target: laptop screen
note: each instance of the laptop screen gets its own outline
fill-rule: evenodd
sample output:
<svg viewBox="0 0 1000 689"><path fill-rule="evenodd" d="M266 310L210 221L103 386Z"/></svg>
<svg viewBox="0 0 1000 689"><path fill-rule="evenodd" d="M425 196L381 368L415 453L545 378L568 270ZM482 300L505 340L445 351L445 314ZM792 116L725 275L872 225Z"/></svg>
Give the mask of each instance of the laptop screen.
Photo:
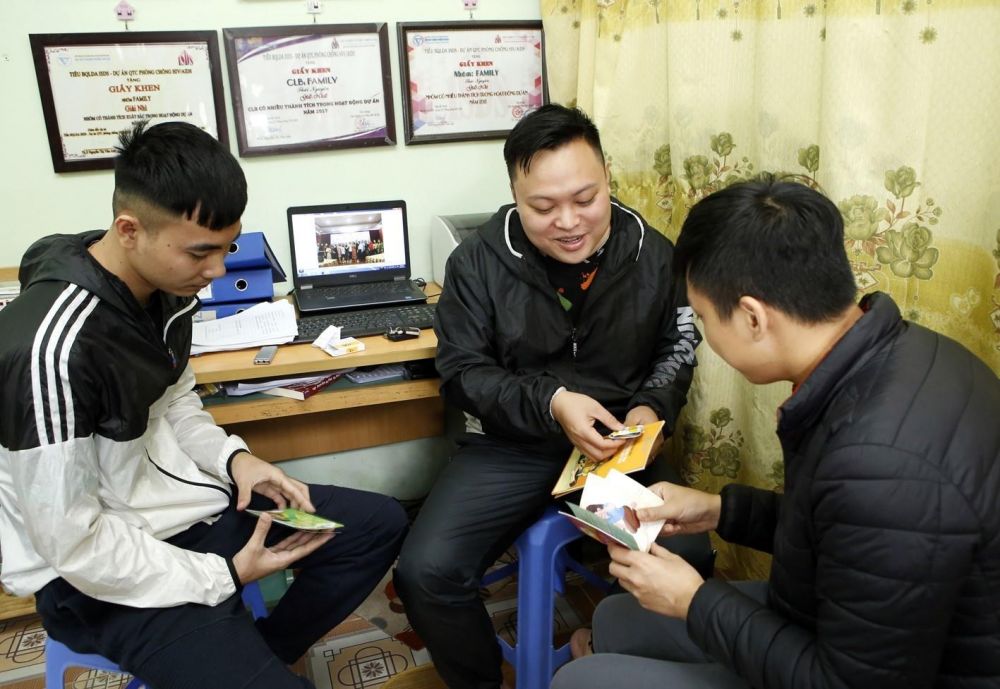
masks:
<svg viewBox="0 0 1000 689"><path fill-rule="evenodd" d="M293 282L297 288L302 287L348 284L358 282L390 281L398 277L409 278L408 243L405 201L393 201L335 204L289 208L287 212L293 267Z"/></svg>

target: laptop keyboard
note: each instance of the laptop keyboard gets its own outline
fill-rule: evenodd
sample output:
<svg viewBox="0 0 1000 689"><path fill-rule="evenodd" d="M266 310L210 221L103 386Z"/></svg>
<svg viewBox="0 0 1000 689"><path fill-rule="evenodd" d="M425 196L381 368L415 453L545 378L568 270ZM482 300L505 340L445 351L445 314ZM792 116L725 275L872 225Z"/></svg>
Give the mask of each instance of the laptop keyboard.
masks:
<svg viewBox="0 0 1000 689"><path fill-rule="evenodd" d="M330 325L341 326L341 337L359 337L384 334L391 327L408 327L429 328L433 326L434 304L413 304L353 311L340 312L300 317L297 322L299 333L294 342L312 342Z"/></svg>
<svg viewBox="0 0 1000 689"><path fill-rule="evenodd" d="M327 295L336 296L340 298L371 295L382 295L405 294L412 290L411 281L403 281L399 282L376 282L312 288L315 295Z"/></svg>

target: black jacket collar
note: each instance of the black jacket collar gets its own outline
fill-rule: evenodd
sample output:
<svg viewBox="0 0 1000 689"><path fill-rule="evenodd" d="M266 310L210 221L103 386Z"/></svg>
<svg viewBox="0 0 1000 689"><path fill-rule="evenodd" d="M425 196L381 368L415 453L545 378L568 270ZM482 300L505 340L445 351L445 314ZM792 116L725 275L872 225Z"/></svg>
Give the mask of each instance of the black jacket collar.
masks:
<svg viewBox="0 0 1000 689"><path fill-rule="evenodd" d="M22 291L37 282L50 281L65 282L78 285L133 318L145 321L143 308L126 285L119 278L103 268L89 253L88 247L103 236L106 231L96 230L73 235L64 234L50 235L34 243L25 254L20 266L19 275ZM187 310L194 298L177 296L157 292L152 296L161 300L163 318L166 322L176 313Z"/></svg>
<svg viewBox="0 0 1000 689"><path fill-rule="evenodd" d="M834 346L817 367L779 410L778 434L791 433L808 427L823 411L839 389L851 379L856 371L862 367L875 355L891 342L906 326L896 305L887 294L876 292L863 298L859 306L866 312Z"/></svg>

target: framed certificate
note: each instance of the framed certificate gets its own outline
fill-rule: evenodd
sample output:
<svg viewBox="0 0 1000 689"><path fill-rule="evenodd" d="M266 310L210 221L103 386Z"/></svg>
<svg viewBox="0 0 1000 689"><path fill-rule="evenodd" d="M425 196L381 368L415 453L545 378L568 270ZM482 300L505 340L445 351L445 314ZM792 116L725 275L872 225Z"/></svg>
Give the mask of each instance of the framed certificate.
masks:
<svg viewBox="0 0 1000 689"><path fill-rule="evenodd" d="M395 145L395 130L386 24L310 25L283 27L229 28L223 30L240 156L246 156L341 148Z"/></svg>
<svg viewBox="0 0 1000 689"><path fill-rule="evenodd" d="M501 138L527 113L547 102L542 22L538 21L490 21L486 22L398 23L400 67L405 117L405 143L410 144Z"/></svg>
<svg viewBox="0 0 1000 689"><path fill-rule="evenodd" d="M119 133L139 120L161 121L180 120L195 124L227 144L227 130L223 101L218 40L215 31L190 32L139 32L60 34L30 34L30 41L54 169L59 172L112 168Z"/></svg>

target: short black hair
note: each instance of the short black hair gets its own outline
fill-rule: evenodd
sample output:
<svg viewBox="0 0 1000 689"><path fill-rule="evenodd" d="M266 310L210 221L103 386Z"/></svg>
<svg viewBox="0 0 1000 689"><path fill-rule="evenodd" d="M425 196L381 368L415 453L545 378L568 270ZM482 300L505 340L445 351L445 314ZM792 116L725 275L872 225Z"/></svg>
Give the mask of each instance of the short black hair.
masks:
<svg viewBox="0 0 1000 689"><path fill-rule="evenodd" d="M137 198L152 206L195 221L199 225L216 231L232 225L240 219L247 204L247 188L245 176L238 162L224 145L205 131L190 123L175 121L160 123L147 129L148 121L140 121L120 134L115 163L115 191L113 205L115 215L127 198Z"/></svg>
<svg viewBox="0 0 1000 689"><path fill-rule="evenodd" d="M604 165L604 157L598 130L591 119L580 108L571 108L554 103L544 105L528 114L516 124L507 137L504 147L504 155L510 180L512 181L518 168L526 175L529 171L531 162L535 155L542 150L554 150L576 140L582 140L589 144Z"/></svg>
<svg viewBox="0 0 1000 689"><path fill-rule="evenodd" d="M836 206L821 193L807 186L765 174L754 180L734 184L710 195L695 204L684 223L675 247L674 266L678 279L685 280L711 302L720 318L728 320L742 296L753 296L803 323L814 324L832 320L855 302L857 289L844 246L843 220Z"/></svg>

